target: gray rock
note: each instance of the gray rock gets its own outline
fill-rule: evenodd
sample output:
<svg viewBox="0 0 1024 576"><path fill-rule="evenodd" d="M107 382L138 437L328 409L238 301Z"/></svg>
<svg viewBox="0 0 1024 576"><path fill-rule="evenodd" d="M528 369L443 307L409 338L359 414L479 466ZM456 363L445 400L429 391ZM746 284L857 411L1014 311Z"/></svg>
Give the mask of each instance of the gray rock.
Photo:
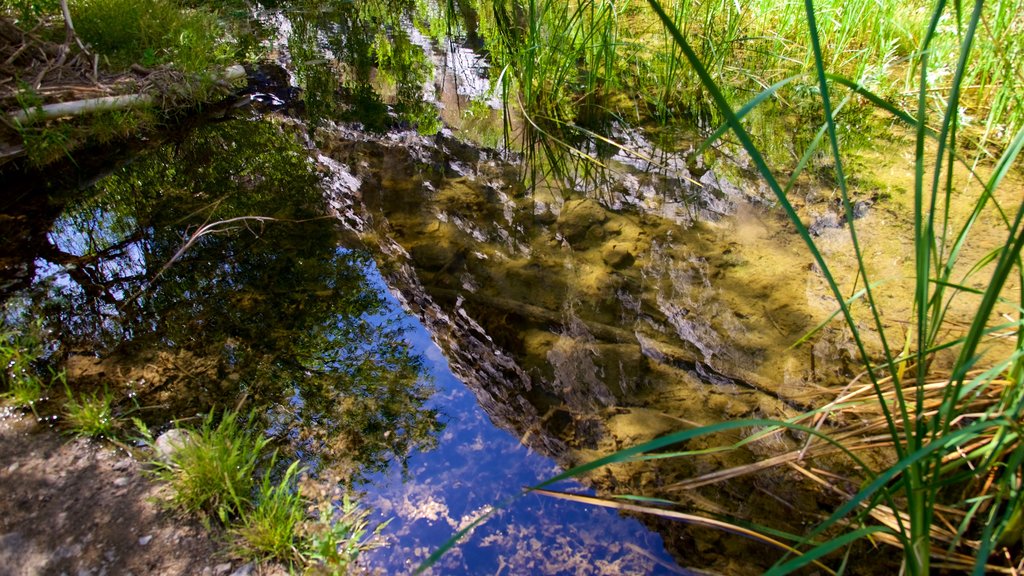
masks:
<svg viewBox="0 0 1024 576"><path fill-rule="evenodd" d="M152 535L145 535L147 536L140 537L138 540L139 545L142 546L146 546L152 541L153 537Z"/></svg>
<svg viewBox="0 0 1024 576"><path fill-rule="evenodd" d="M171 429L159 436L154 445L157 457L166 462L171 461L175 452L179 450L189 442L189 435L188 431L180 429Z"/></svg>
<svg viewBox="0 0 1024 576"><path fill-rule="evenodd" d="M249 576L252 574L254 567L254 563L248 563L241 566L233 572L232 572L231 576Z"/></svg>

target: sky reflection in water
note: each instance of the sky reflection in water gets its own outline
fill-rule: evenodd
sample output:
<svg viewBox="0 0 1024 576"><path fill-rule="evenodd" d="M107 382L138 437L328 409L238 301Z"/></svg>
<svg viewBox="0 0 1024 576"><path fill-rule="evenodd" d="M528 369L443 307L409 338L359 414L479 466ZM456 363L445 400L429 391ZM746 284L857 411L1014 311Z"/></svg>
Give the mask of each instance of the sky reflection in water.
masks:
<svg viewBox="0 0 1024 576"><path fill-rule="evenodd" d="M410 573L419 562L491 506L561 471L550 459L530 451L508 433L493 426L468 389L449 371L448 363L424 327L410 317L406 334L414 353L422 355L438 389L428 405L439 409L446 424L436 449L426 452L416 452L409 458L405 482L401 467L393 466L385 473L371 476L362 488L367 492L366 504L374 510L374 522L392 518L384 533L389 545L369 553L368 564L389 574ZM536 495L526 495L493 516L438 562L435 574L684 574L665 550L661 537L635 519L623 517L611 510L560 501ZM367 276L397 306L376 270L369 270ZM561 489L592 494L575 483L562 484Z"/></svg>

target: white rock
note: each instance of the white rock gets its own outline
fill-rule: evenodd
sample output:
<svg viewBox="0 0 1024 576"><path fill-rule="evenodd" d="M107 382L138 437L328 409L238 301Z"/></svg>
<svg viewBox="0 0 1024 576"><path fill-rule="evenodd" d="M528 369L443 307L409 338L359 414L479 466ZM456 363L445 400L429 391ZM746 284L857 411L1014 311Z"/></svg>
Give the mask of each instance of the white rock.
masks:
<svg viewBox="0 0 1024 576"><path fill-rule="evenodd" d="M189 440L189 435L188 431L180 429L171 429L159 436L156 441L154 446L157 457L166 462L171 460L173 454L187 444Z"/></svg>

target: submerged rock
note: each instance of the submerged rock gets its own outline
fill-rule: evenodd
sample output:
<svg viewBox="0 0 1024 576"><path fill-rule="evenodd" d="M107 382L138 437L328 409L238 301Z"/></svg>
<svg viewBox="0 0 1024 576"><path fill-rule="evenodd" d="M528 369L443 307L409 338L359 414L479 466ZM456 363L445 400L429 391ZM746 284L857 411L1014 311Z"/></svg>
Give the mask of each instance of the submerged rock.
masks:
<svg viewBox="0 0 1024 576"><path fill-rule="evenodd" d="M411 247L410 254L414 262L419 266L427 270L436 271L444 268L458 257L459 253L458 247L451 243L446 241L439 242L425 241Z"/></svg>
<svg viewBox="0 0 1024 576"><path fill-rule="evenodd" d="M605 264L617 270L626 268L633 265L635 258L631 251L624 246L617 244L606 246L602 252L602 259Z"/></svg>
<svg viewBox="0 0 1024 576"><path fill-rule="evenodd" d="M588 232L593 226L603 224L607 218L607 212L598 202L592 199L583 199L566 202L558 219L558 228L562 235L574 246L581 244L588 236ZM600 235L603 236L603 231Z"/></svg>

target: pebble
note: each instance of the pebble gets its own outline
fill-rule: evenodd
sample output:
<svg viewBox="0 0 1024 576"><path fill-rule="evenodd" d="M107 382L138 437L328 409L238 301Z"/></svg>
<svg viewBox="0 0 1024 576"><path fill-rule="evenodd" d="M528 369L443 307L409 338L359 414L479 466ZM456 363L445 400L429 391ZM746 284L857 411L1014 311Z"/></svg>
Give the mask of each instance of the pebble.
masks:
<svg viewBox="0 0 1024 576"><path fill-rule="evenodd" d="M147 535L140 538L139 538L138 542L140 546L146 546L152 541L153 537L152 535Z"/></svg>
<svg viewBox="0 0 1024 576"><path fill-rule="evenodd" d="M113 485L116 487L123 487L129 484L129 479L125 477L119 477L113 481Z"/></svg>
<svg viewBox="0 0 1024 576"><path fill-rule="evenodd" d="M231 576L251 576L254 566L252 563L248 563L241 566L232 573Z"/></svg>
<svg viewBox="0 0 1024 576"><path fill-rule="evenodd" d="M213 573L219 576L220 575L228 573L231 569L231 563L222 563L215 566L213 570Z"/></svg>

